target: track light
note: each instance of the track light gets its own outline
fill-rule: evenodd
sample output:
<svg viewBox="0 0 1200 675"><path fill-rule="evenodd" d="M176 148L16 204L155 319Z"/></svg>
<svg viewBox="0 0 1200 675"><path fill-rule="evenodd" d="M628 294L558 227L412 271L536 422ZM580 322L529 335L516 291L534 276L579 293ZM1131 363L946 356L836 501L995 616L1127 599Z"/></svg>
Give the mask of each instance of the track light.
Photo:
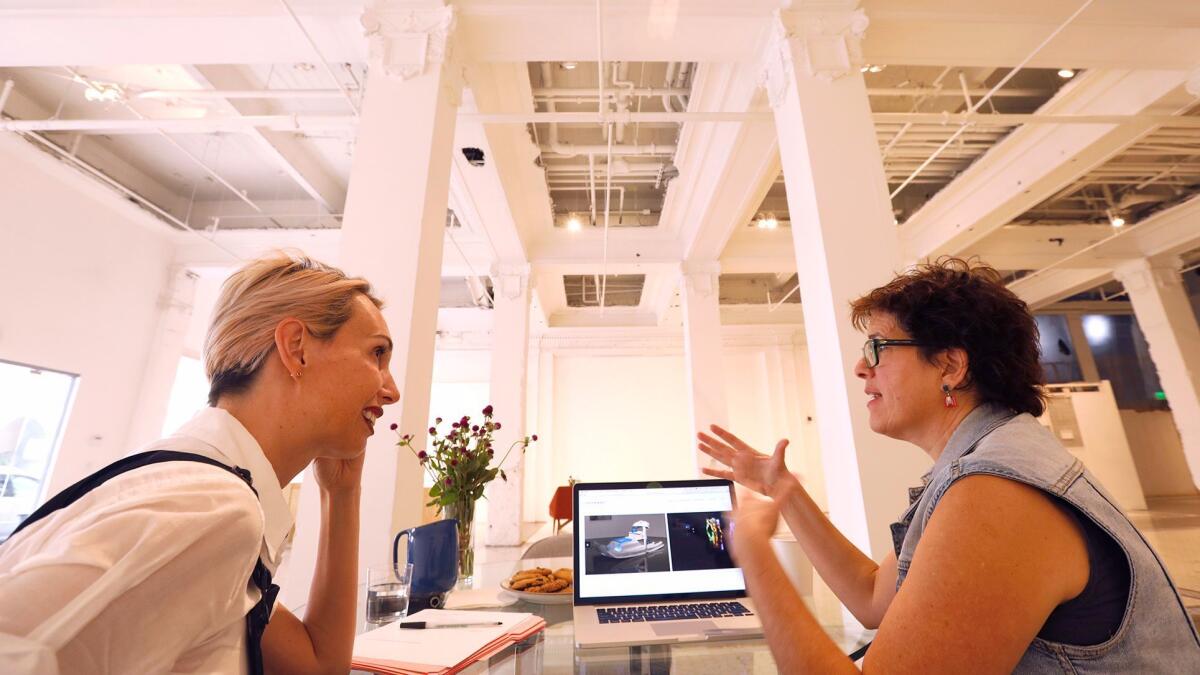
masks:
<svg viewBox="0 0 1200 675"><path fill-rule="evenodd" d="M571 214L566 223L567 231L576 232L581 231L582 227L582 223L580 219L575 215Z"/></svg>
<svg viewBox="0 0 1200 675"><path fill-rule="evenodd" d="M756 221L756 226L760 229L764 229L773 230L778 228L778 221L774 213L767 212L769 213L760 213Z"/></svg>
<svg viewBox="0 0 1200 675"><path fill-rule="evenodd" d="M865 64L860 67L860 73L878 73L882 71L886 66L877 65L873 64Z"/></svg>
<svg viewBox="0 0 1200 675"><path fill-rule="evenodd" d="M577 69L578 63L573 61L567 61L560 64L564 70L572 70Z"/></svg>
<svg viewBox="0 0 1200 675"><path fill-rule="evenodd" d="M1124 226L1126 223L1125 219L1118 214L1112 208L1105 210L1111 226L1118 228Z"/></svg>
<svg viewBox="0 0 1200 675"><path fill-rule="evenodd" d="M1064 79L1068 79L1072 78L1076 74L1074 70L1067 68L1062 68L1057 73L1060 77Z"/></svg>

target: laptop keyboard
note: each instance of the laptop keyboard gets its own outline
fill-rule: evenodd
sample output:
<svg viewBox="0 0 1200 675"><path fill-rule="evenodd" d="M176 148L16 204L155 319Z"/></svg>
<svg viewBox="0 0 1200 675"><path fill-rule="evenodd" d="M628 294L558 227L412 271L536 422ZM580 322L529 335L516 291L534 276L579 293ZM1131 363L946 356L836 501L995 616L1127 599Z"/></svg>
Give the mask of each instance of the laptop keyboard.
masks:
<svg viewBox="0 0 1200 675"><path fill-rule="evenodd" d="M597 613L600 623L620 623L666 621L696 619L708 619L730 617L749 616L753 614L738 601L723 602L669 605L659 605L597 608Z"/></svg>

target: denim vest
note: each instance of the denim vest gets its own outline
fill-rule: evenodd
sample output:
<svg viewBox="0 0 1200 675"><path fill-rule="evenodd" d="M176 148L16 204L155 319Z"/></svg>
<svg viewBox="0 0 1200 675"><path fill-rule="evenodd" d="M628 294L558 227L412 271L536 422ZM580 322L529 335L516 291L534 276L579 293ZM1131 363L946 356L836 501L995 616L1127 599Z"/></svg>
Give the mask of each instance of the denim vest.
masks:
<svg viewBox="0 0 1200 675"><path fill-rule="evenodd" d="M1119 629L1107 642L1093 646L1073 646L1035 638L1014 670L1020 673L1200 673L1200 638L1161 559L1079 460L1067 452L1047 429L1029 414L1015 415L996 406L984 405L972 411L958 426L932 469L922 478L923 486L910 489L910 506L891 528L898 561L897 590L904 583L922 534L943 494L957 479L974 474L996 475L1030 485L1066 502L1114 538L1128 558L1131 574L1129 599Z"/></svg>

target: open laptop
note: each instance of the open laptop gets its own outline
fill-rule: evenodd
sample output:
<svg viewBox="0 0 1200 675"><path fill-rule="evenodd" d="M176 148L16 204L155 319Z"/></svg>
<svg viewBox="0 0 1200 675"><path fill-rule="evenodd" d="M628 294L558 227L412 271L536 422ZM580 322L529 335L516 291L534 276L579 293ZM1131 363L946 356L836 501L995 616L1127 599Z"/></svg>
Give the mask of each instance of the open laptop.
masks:
<svg viewBox="0 0 1200 675"><path fill-rule="evenodd" d="M732 560L729 552L730 514L733 504L733 485L726 479L652 482L582 483L574 484L574 622L576 647L589 648L711 640L762 636L762 627L746 592L742 571Z"/></svg>

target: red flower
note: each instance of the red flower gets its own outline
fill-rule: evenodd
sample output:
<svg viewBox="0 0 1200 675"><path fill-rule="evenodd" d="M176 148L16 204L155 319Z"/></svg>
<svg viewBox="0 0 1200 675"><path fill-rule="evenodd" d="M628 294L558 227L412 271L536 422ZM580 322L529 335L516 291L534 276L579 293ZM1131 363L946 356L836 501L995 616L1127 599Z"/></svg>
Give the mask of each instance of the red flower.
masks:
<svg viewBox="0 0 1200 675"><path fill-rule="evenodd" d="M448 486L453 484L453 480L450 478L446 478L444 482Z"/></svg>
<svg viewBox="0 0 1200 675"><path fill-rule="evenodd" d="M454 422L451 426L456 429L457 428L460 426L458 422Z"/></svg>
<svg viewBox="0 0 1200 675"><path fill-rule="evenodd" d="M477 432L479 431L479 426L477 425L473 425L472 427L472 431Z"/></svg>
<svg viewBox="0 0 1200 675"><path fill-rule="evenodd" d="M484 416L489 417L492 415L494 410L492 405L488 404L482 411Z"/></svg>
<svg viewBox="0 0 1200 675"><path fill-rule="evenodd" d="M435 419L435 424L439 424L443 422L442 418L438 417L436 418Z"/></svg>
<svg viewBox="0 0 1200 675"><path fill-rule="evenodd" d="M501 429L501 423L497 422L496 422L494 426L495 429L497 430Z"/></svg>
<svg viewBox="0 0 1200 675"><path fill-rule="evenodd" d="M390 430L394 431L398 429L398 425L397 423L393 423L389 426Z"/></svg>
<svg viewBox="0 0 1200 675"><path fill-rule="evenodd" d="M435 435L436 433L436 428L434 427L430 427L428 431L429 435Z"/></svg>
<svg viewBox="0 0 1200 675"><path fill-rule="evenodd" d="M458 462L455 458L450 461L450 465L453 466L457 466Z"/></svg>
<svg viewBox="0 0 1200 675"><path fill-rule="evenodd" d="M533 441L537 441L538 440L538 436L535 434L534 433L531 437L532 442Z"/></svg>
<svg viewBox="0 0 1200 675"><path fill-rule="evenodd" d="M426 451L420 451L417 455L419 459L423 461L427 459L428 455L427 455Z"/></svg>

